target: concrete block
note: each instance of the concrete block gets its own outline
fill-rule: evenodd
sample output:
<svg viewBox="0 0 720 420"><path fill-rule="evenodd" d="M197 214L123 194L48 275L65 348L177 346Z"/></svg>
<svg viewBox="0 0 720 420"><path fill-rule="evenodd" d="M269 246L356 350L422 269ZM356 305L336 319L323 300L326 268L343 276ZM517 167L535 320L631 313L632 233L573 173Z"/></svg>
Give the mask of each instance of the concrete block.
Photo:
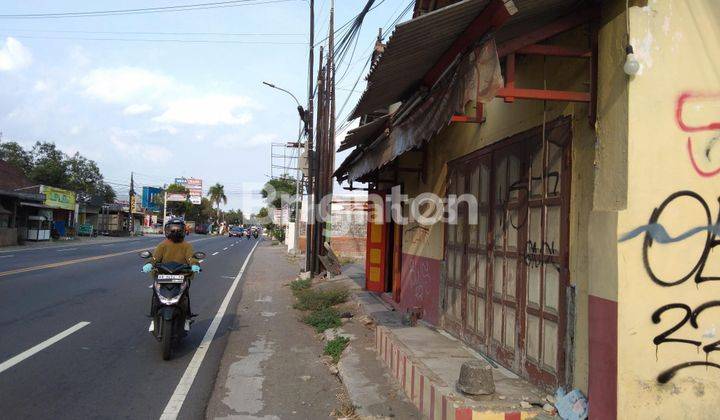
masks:
<svg viewBox="0 0 720 420"><path fill-rule="evenodd" d="M457 388L465 394L476 395L489 395L495 393L495 386L492 368L489 364L476 360L471 360L463 363L461 367L459 378L457 384Z"/></svg>

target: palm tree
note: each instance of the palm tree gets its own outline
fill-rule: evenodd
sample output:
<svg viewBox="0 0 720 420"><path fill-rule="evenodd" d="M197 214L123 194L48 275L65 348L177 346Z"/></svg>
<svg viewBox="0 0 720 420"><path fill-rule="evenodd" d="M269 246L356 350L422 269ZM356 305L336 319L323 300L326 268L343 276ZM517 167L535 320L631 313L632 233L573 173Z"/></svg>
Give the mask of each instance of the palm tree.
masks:
<svg viewBox="0 0 720 420"><path fill-rule="evenodd" d="M227 198L224 192L224 186L218 183L210 187L207 195L210 199L216 205L217 209L217 219L219 223L220 217L220 203L227 204Z"/></svg>

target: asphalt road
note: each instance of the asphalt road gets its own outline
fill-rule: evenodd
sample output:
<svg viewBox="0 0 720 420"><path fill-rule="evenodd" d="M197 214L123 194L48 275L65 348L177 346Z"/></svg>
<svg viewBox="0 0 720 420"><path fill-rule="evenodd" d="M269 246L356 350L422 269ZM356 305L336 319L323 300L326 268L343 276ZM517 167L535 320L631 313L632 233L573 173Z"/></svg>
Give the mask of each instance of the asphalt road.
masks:
<svg viewBox="0 0 720 420"><path fill-rule="evenodd" d="M139 271L144 261L137 256L137 251L154 247L161 238L140 238L100 245L71 245L55 248L21 250L0 254L0 417L10 419L33 418L159 418L169 401L256 240L193 235L188 238L196 249L207 253L202 272L194 280L191 293L192 310L199 314L190 333L176 349L173 360L162 361L159 344L148 331L149 320L145 315L148 311L151 294L149 277ZM181 409L179 418L203 418L242 287L241 279ZM58 340L39 350L35 347L62 333ZM32 355L13 365L18 356L34 348Z"/></svg>

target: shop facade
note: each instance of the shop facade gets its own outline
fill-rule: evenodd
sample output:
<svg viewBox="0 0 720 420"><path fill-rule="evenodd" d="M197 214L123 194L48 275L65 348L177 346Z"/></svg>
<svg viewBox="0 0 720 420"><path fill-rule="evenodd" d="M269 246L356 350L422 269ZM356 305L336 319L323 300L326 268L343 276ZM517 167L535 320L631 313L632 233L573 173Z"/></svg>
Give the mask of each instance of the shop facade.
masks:
<svg viewBox="0 0 720 420"><path fill-rule="evenodd" d="M335 173L341 182L367 184L381 199L369 213L365 284L403 312L412 311L525 379L550 391L558 387L578 387L589 397L591 418L646 417L681 417L689 411L710 413L717 403L707 392L720 389L709 312L717 306L707 299L717 291L720 268L709 258L715 245L714 215L718 213L716 178L719 173L711 139L720 129L719 36L719 16L711 1L637 2L612 1L600 3L574 1L465 1L439 8L437 2L417 1L414 19L397 27L368 76L368 85L353 114L364 123L346 138L340 148L354 149ZM641 64L640 72L630 77L623 71L629 39ZM682 341L670 337L684 310L688 315ZM433 223L421 223L409 216L413 209L430 219L439 210L441 218ZM439 197L443 202L412 202L425 193ZM409 218L407 224L390 217L393 207ZM464 194L475 198L474 204L459 199L454 207L447 203Z"/></svg>

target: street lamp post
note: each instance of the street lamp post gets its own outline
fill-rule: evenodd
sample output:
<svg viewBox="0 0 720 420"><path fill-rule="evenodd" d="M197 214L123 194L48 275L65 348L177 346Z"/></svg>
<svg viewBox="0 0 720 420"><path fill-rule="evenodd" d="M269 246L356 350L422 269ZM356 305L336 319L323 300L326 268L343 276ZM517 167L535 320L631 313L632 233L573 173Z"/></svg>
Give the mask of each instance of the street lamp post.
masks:
<svg viewBox="0 0 720 420"><path fill-rule="evenodd" d="M299 219L300 215L299 211L300 191L300 174L299 161L300 149L299 138L298 140L298 156L296 172L296 184L295 207L295 225L293 243L294 241L294 251L299 250ZM279 87L269 82L263 81L264 84L272 88L286 93L292 97L295 100L300 118L303 123L303 130L307 132L308 123L306 119L305 111L295 96L289 91ZM305 258L309 258L308 254ZM309 238L305 239L309 241Z"/></svg>

